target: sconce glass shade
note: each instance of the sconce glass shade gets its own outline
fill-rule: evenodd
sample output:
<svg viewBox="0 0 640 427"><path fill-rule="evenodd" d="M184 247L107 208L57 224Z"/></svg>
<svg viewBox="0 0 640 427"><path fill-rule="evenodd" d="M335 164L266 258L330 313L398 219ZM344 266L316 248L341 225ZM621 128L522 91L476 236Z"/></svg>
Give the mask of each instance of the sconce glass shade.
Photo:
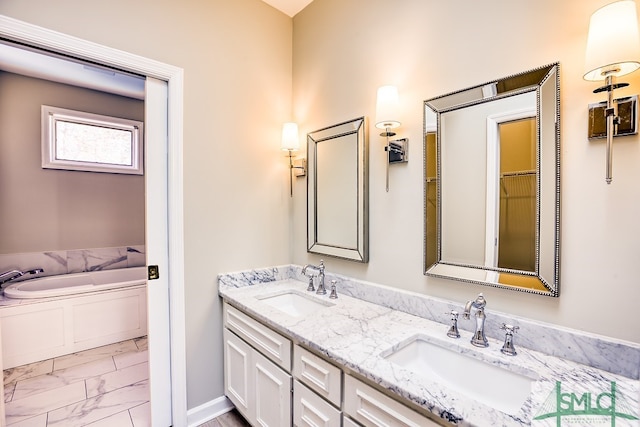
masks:
<svg viewBox="0 0 640 427"><path fill-rule="evenodd" d="M282 150L297 151L300 147L298 132L298 127L297 123L289 122L284 124L282 130L282 137L281 146Z"/></svg>
<svg viewBox="0 0 640 427"><path fill-rule="evenodd" d="M599 9L591 16L586 50L584 79L591 81L603 80L608 76L621 76L633 72L640 67L640 41L635 0L622 0L605 6Z"/></svg>
<svg viewBox="0 0 640 427"><path fill-rule="evenodd" d="M377 93L376 116L376 127L380 129L391 129L399 127L401 123L397 118L399 108L398 91L395 86L383 86L378 89Z"/></svg>

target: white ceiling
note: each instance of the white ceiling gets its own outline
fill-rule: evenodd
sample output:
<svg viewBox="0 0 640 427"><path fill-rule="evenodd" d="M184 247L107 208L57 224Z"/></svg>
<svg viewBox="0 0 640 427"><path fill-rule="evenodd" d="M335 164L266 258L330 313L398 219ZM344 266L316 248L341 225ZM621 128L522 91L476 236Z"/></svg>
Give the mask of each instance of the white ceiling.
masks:
<svg viewBox="0 0 640 427"><path fill-rule="evenodd" d="M295 16L299 12L314 0L262 0L266 3L281 11L291 17Z"/></svg>

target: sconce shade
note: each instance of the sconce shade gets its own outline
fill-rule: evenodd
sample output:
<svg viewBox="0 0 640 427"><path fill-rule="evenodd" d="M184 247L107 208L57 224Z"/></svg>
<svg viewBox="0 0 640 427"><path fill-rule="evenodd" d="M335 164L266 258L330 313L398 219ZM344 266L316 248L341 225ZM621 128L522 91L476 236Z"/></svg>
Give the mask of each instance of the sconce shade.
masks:
<svg viewBox="0 0 640 427"><path fill-rule="evenodd" d="M377 93L376 116L376 128L383 129L389 128L390 129L399 127L401 123L398 119L398 108L399 104L398 97L398 89L394 86L383 86L378 89Z"/></svg>
<svg viewBox="0 0 640 427"><path fill-rule="evenodd" d="M297 151L300 147L298 132L298 128L297 123L289 122L283 124L282 133L282 137L281 146L282 150Z"/></svg>
<svg viewBox="0 0 640 427"><path fill-rule="evenodd" d="M595 11L591 17L587 41L584 79L591 81L605 80L607 75L620 76L633 72L640 67L640 36L638 30L636 7L634 0L621 0L607 5Z"/></svg>

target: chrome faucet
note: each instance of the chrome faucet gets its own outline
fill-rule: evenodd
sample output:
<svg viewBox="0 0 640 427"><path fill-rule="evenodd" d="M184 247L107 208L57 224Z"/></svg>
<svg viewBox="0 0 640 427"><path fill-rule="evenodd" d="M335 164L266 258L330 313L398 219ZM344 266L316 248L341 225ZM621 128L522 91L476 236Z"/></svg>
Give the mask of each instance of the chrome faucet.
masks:
<svg viewBox="0 0 640 427"><path fill-rule="evenodd" d="M319 281L317 290L315 294L324 295L327 293L325 286L325 268L323 260L320 260L319 266L312 265L308 264L303 267L302 272L303 275L307 275L307 269L316 270L318 273L318 281ZM314 290L313 285L313 275L309 275L310 279L309 286L306 290L312 291Z"/></svg>
<svg viewBox="0 0 640 427"><path fill-rule="evenodd" d="M488 342L485 335L484 326L486 318L484 310L486 305L486 300L481 292L476 299L467 302L464 309L463 316L464 319L469 319L471 308L475 308L476 326L471 342L474 346L481 347L488 347Z"/></svg>
<svg viewBox="0 0 640 427"><path fill-rule="evenodd" d="M40 268L36 268L31 270L23 271L15 269L0 273L0 285L4 284L8 282L27 275L36 275L44 272L44 270Z"/></svg>

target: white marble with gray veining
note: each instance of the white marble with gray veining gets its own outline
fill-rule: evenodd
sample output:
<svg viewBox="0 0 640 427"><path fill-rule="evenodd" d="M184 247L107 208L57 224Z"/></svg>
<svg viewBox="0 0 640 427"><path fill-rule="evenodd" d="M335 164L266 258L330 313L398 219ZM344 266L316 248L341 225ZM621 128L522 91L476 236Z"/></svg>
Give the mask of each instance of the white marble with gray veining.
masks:
<svg viewBox="0 0 640 427"><path fill-rule="evenodd" d="M28 270L40 268L45 271L38 277L92 271L144 266L146 262L145 245L131 245L131 246L54 251L7 254L0 255L0 272L16 269L21 270Z"/></svg>
<svg viewBox="0 0 640 427"><path fill-rule="evenodd" d="M5 370L4 375L6 420L7 425L40 427L58 425L66 427L91 425L102 426L124 426L137 427L150 426L148 348L146 336L134 339Z"/></svg>
<svg viewBox="0 0 640 427"><path fill-rule="evenodd" d="M638 373L640 362L640 345L572 330L492 311L487 307L487 330L490 346L484 350L470 345L471 332L461 327L461 338L456 340L446 337L448 318L443 314L450 309L461 311L461 304L329 274L325 280L338 280L339 297L332 306L301 317L291 317L257 298L292 289L327 302L327 297L306 293L306 283L299 266L280 266L235 273L219 275L219 293L225 300L302 344L440 417L458 425L483 426L528 426L557 381L567 384L593 384L597 387L609 381L615 381L621 394L637 398L640 388ZM416 336L494 365L504 367L534 379L531 395L517 412L507 413L493 408L431 378L417 375L390 362L384 356ZM498 328L503 321L521 326L514 340L519 355L512 357L500 353L504 335Z"/></svg>
<svg viewBox="0 0 640 427"><path fill-rule="evenodd" d="M146 254L144 245L132 246L122 247L86 249L78 250L13 254L0 255L0 272L16 269L21 270L29 270L41 267L45 272L36 276L27 276L9 283L41 277L93 271L138 267L146 265ZM56 299L67 299L68 295L56 297L20 299L6 297L0 292L0 308L24 304L36 304Z"/></svg>

